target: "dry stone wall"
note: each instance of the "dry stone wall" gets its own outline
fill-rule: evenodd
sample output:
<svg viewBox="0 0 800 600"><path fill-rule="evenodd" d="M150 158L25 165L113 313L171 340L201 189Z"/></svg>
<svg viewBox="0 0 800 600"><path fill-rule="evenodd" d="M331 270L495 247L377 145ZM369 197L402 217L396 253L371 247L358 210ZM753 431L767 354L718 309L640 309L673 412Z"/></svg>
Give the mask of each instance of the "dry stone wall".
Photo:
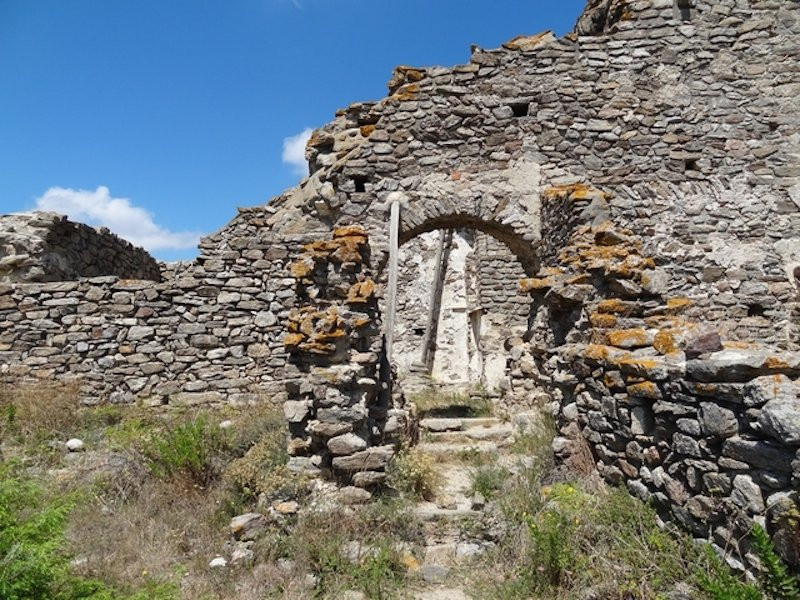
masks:
<svg viewBox="0 0 800 600"><path fill-rule="evenodd" d="M157 262L144 250L136 247L103 228L97 229L81 224L68 221L65 216L52 213L37 212L0 216L0 283L65 281L83 277L114 275L122 278L160 280L160 269Z"/></svg>
<svg viewBox="0 0 800 600"><path fill-rule="evenodd" d="M450 68L397 68L385 100L350 105L312 136L307 148L310 176L265 206L242 211L225 229L203 240L198 261L164 270L161 282L98 278L65 283L9 284L0 289L0 356L6 377L82 377L86 400L191 404L256 401L261 393L286 403L296 469L318 470L364 486L377 482L402 430L405 406L385 358L381 332L389 252L389 214L392 204L400 206L400 243L438 229L472 229L503 241L527 275L524 291L533 294L528 333L509 341L511 393L520 407L549 395L557 400L561 438L585 442L604 475L655 501L699 536L709 535L719 544L739 533L733 519L762 519L779 539L783 534L772 507L797 503L796 445L793 423L797 373L800 213L800 4L795 0L591 0L575 32L557 40L551 33L518 37L497 50L474 49L468 63ZM764 376L776 383L767 394Z"/></svg>

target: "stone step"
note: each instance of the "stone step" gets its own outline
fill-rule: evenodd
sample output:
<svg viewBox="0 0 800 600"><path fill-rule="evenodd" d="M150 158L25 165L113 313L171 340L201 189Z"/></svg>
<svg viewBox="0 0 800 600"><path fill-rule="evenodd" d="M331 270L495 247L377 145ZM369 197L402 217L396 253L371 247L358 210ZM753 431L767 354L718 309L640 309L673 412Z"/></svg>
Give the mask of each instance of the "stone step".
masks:
<svg viewBox="0 0 800 600"><path fill-rule="evenodd" d="M441 508L432 503L424 502L414 507L414 512L417 518L423 521L456 520L466 517L472 517L476 518L480 516L481 512L462 505L457 508Z"/></svg>
<svg viewBox="0 0 800 600"><path fill-rule="evenodd" d="M503 423L500 419L489 417L485 417L469 418L463 417L447 418L444 417L440 418L428 418L420 420L420 428L426 431L437 432L458 431L474 427L493 427Z"/></svg>
<svg viewBox="0 0 800 600"><path fill-rule="evenodd" d="M440 459L449 458L464 460L468 462L470 457L476 454L498 454L498 445L490 441L476 441L471 443L454 443L426 442L420 443L417 447L419 451L426 453Z"/></svg>
<svg viewBox="0 0 800 600"><path fill-rule="evenodd" d="M496 441L501 442L505 441L511 443L513 435L513 428L509 425L498 425L487 427L471 427L458 431L428 432L425 437L427 442L460 443L468 443L472 441Z"/></svg>

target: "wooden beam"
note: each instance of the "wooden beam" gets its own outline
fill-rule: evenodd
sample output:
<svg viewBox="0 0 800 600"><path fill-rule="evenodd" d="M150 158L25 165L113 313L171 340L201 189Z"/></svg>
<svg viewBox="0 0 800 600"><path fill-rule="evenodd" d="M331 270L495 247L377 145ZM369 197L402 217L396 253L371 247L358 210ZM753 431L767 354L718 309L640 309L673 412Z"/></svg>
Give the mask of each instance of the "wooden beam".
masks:
<svg viewBox="0 0 800 600"><path fill-rule="evenodd" d="M401 202L401 194L392 193L389 199L391 203L389 231L389 272L386 303L385 331L386 353L390 365L393 357L393 343L396 312L398 272L399 230Z"/></svg>

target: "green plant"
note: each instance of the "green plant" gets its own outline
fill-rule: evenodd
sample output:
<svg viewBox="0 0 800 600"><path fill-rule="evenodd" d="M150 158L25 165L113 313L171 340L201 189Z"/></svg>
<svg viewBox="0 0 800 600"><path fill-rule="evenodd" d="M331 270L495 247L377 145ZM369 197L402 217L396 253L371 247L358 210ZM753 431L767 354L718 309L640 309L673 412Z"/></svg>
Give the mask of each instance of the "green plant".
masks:
<svg viewBox="0 0 800 600"><path fill-rule="evenodd" d="M220 459L228 444L228 438L224 431L210 422L206 416L201 414L193 419L168 428L164 433L162 438L152 439L145 451L153 473L160 477L184 476L196 485L206 486L218 476L220 468Z"/></svg>
<svg viewBox="0 0 800 600"><path fill-rule="evenodd" d="M705 561L705 568L700 568L695 576L695 580L700 590L710 600L761 600L763 596L757 587L743 582L727 568L711 546L706 546L704 555Z"/></svg>
<svg viewBox="0 0 800 600"><path fill-rule="evenodd" d="M77 493L48 495L43 487L26 475L17 463L0 464L0 597L4 600L28 600L41 598L51 600L143 600L153 598L160 600L172 600L177 597L177 589L174 585L145 581L145 589L128 593L116 590L99 580L79 577L71 572L65 533L68 518L80 497Z"/></svg>
<svg viewBox="0 0 800 600"><path fill-rule="evenodd" d="M441 482L441 478L435 466L435 462L433 457L415 448L411 448L398 453L390 463L387 472L387 485L398 492L410 494L429 500L434 497Z"/></svg>
<svg viewBox="0 0 800 600"><path fill-rule="evenodd" d="M760 525L756 524L752 528L753 547L761 563L761 569L759 579L763 589L773 600L796 600L800 598L800 592L797 579L789 573L787 567L778 555L768 534Z"/></svg>
<svg viewBox="0 0 800 600"><path fill-rule="evenodd" d="M484 393L480 391L475 393L463 392L446 392L436 388L429 388L409 398L415 404L420 415L427 416L445 416L454 415L466 417L483 417L491 415L494 408L490 398Z"/></svg>
<svg viewBox="0 0 800 600"><path fill-rule="evenodd" d="M479 493L488 500L492 499L501 490L511 474L509 470L503 467L485 465L475 468L470 471L470 494Z"/></svg>
<svg viewBox="0 0 800 600"><path fill-rule="evenodd" d="M575 548L571 539L575 523L566 515L557 510L545 510L535 516L529 517L527 524L530 536L529 556L530 564L536 572L536 577L531 579L533 591L540 591L549 587L557 587L565 583L567 578L570 574L569 568L576 568L578 562Z"/></svg>

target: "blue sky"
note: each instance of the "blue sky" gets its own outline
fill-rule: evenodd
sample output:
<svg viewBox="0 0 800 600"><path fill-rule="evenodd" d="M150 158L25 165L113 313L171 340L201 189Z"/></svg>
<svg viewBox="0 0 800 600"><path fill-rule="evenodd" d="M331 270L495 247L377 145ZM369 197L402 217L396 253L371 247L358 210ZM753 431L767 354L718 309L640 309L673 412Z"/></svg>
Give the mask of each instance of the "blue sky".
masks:
<svg viewBox="0 0 800 600"><path fill-rule="evenodd" d="M196 237L222 227L235 213L235 207L260 204L299 181L297 166L284 161L284 141L331 120L336 109L357 101L378 99L386 94L386 84L395 65L452 65L468 61L470 43L492 48L515 36L553 28L560 36L571 29L585 0L224 0L0 0L0 213L45 208L67 213L78 220L105 225L167 260L195 257Z"/></svg>

